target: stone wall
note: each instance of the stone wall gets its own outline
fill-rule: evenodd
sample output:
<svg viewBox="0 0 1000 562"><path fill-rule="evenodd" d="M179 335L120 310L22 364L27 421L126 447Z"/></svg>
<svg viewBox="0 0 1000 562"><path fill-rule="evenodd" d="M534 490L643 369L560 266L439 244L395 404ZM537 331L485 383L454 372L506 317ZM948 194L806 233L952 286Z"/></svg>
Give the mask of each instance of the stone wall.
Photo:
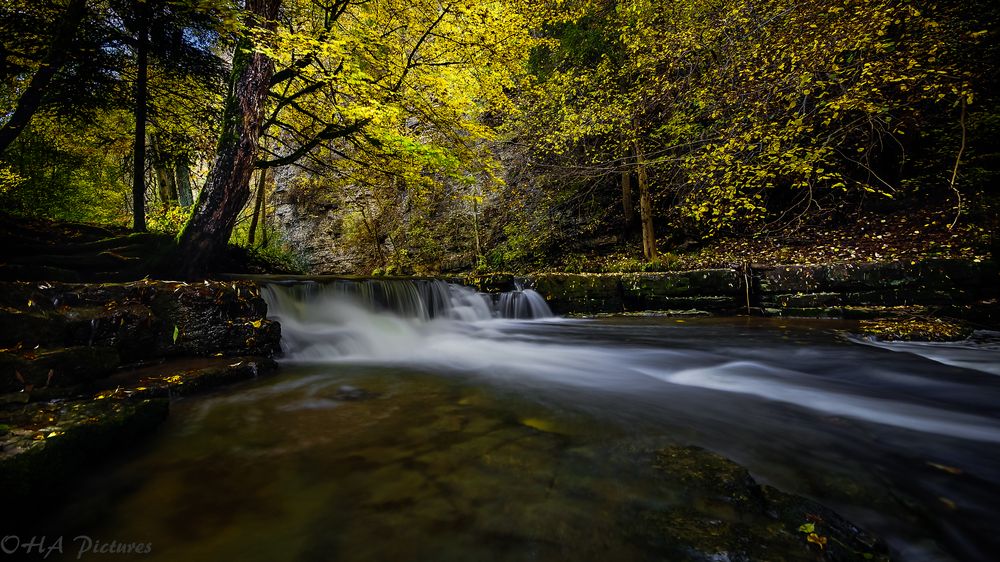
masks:
<svg viewBox="0 0 1000 562"><path fill-rule="evenodd" d="M653 310L662 311L702 311L721 314L746 313L785 316L814 316L843 317L858 313L861 308L903 306L964 307L968 314L995 306L1000 288L1000 277L996 263L955 260L929 260L921 262L897 262L803 266L754 267L746 270L717 269L659 273L577 274L543 273L518 280L510 276L470 277L466 282L483 290L512 285L515 280L540 292L557 314L580 313L609 313Z"/></svg>
<svg viewBox="0 0 1000 562"><path fill-rule="evenodd" d="M752 293L758 296L760 306L768 313L810 315L836 314L852 307L888 307L913 305L946 306L961 305L996 299L1000 283L996 264L954 260L929 260L920 262L902 262L847 264L835 264L820 266L784 266L754 270Z"/></svg>

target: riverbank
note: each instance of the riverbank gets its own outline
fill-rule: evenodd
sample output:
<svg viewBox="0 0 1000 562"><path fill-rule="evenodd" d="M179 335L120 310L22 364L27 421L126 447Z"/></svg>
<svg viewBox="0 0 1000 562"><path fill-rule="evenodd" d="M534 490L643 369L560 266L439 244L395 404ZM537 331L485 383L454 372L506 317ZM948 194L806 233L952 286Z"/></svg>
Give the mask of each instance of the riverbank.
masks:
<svg viewBox="0 0 1000 562"><path fill-rule="evenodd" d="M5 494L4 522L14 528L46 510L92 468L139 443L167 416L170 400L272 372L276 366L271 358L279 348L280 326L266 318L266 306L255 284L246 282L206 282L192 284L148 281L116 284L70 284L43 282L0 282L0 487Z"/></svg>

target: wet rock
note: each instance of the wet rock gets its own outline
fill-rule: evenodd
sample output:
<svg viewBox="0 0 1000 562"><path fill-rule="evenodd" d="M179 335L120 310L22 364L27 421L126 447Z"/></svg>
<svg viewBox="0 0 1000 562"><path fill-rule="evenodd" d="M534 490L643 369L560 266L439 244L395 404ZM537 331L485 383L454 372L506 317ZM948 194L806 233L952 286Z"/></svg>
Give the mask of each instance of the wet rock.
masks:
<svg viewBox="0 0 1000 562"><path fill-rule="evenodd" d="M869 320L862 320L858 326L858 331L861 335L873 337L885 341L956 341L964 339L973 334L973 328L965 322L925 317L912 317L910 318L896 318Z"/></svg>
<svg viewBox="0 0 1000 562"><path fill-rule="evenodd" d="M818 293L800 294L788 294L778 295L774 297L777 304L783 308L815 308L835 306L839 306L842 302L842 296L838 293Z"/></svg>
<svg viewBox="0 0 1000 562"><path fill-rule="evenodd" d="M470 275L456 280L454 282L475 288L477 291L489 293L500 293L516 290L516 280L515 275L499 273L498 274Z"/></svg>
<svg viewBox="0 0 1000 562"><path fill-rule="evenodd" d="M141 281L132 283L106 284L0 283L0 333L6 345L81 346L102 346L115 348L125 362L169 356L254 355L271 355L279 349L280 326L265 318L266 306L255 284L247 281L187 283Z"/></svg>
<svg viewBox="0 0 1000 562"><path fill-rule="evenodd" d="M57 318L51 318L43 314L38 314L12 307L0 306L0 345L5 347L14 346L20 343L31 347L43 343L61 340L63 333L63 323ZM27 306L26 301L23 305Z"/></svg>
<svg viewBox="0 0 1000 562"><path fill-rule="evenodd" d="M655 297L703 296L708 295L718 296L727 295L736 296L744 293L745 278L743 274L731 269L710 269L660 273L630 273L622 274L623 288L626 294L639 298L644 296Z"/></svg>
<svg viewBox="0 0 1000 562"><path fill-rule="evenodd" d="M620 312L625 310L620 275L570 274L540 274L532 279L534 287L545 299L554 313L559 314L571 312L585 313L592 312Z"/></svg>
<svg viewBox="0 0 1000 562"><path fill-rule="evenodd" d="M921 262L841 263L813 266L754 266L751 270L717 269L654 273L571 274L546 273L522 279L505 274L468 278L464 282L487 292L517 281L534 288L545 297L556 314L591 314L665 310L697 310L720 314L744 313L748 310L763 311L764 315L837 318L851 315L854 309L875 307L922 306L946 307L957 315L994 326L1000 317L996 303L1000 286L1000 272L995 264L956 260L926 260Z"/></svg>
<svg viewBox="0 0 1000 562"><path fill-rule="evenodd" d="M168 408L166 400L129 401L125 400L86 400L75 402L51 402L26 406L14 416L1 419L8 428L0 437L0 488L3 492L3 528L12 531L29 531L35 518L49 509L51 503L56 502L75 484L86 470L103 461L127 444L134 443L155 428L167 415Z"/></svg>
<svg viewBox="0 0 1000 562"><path fill-rule="evenodd" d="M901 262L846 264L833 264L818 266L782 266L760 269L754 272L759 290L763 296L799 294L837 293L846 296L844 304L862 305L866 304L885 305L927 303L943 301L958 302L995 296L999 279L996 265L991 263L976 263L960 260L928 260L920 262Z"/></svg>
<svg viewBox="0 0 1000 562"><path fill-rule="evenodd" d="M114 371L120 364L118 352L113 348L98 346L91 347L81 346L64 348L48 349L22 349L14 351L0 352L0 392L16 392L27 388L57 386L64 387L76 385L103 377Z"/></svg>
<svg viewBox="0 0 1000 562"><path fill-rule="evenodd" d="M104 389L95 395L95 399L105 399L111 397L126 397L131 399L187 396L243 381L254 379L274 371L278 366L271 358L248 356L243 357L180 361L174 361L121 373L102 385Z"/></svg>
<svg viewBox="0 0 1000 562"><path fill-rule="evenodd" d="M627 509L626 519L631 522L630 533L635 541L671 560L716 561L745 561L758 560L781 561L832 561L889 560L889 554L884 544L821 505L756 483L747 470L719 455L696 447L669 447L656 452L652 459L660 482L661 500L632 504Z"/></svg>
<svg viewBox="0 0 1000 562"><path fill-rule="evenodd" d="M726 296L703 296L699 297L669 297L650 299L629 306L629 310L642 311L682 311L694 314L704 313L717 314L733 314L740 311L746 312L746 304L732 297Z"/></svg>

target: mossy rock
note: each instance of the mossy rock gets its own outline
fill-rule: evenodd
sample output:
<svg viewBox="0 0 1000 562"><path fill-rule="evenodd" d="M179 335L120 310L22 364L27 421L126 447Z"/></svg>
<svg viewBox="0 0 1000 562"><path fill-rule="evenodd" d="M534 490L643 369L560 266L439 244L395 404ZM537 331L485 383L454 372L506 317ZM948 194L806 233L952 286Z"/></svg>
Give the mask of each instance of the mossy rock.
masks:
<svg viewBox="0 0 1000 562"><path fill-rule="evenodd" d="M889 560L888 550L883 543L819 504L757 484L747 470L717 454L695 447L669 447L653 453L652 463L660 483L660 496L669 500L633 504L628 509L629 533L636 542L669 560L700 561L749 561L753 560L784 561L836 561Z"/></svg>
<svg viewBox="0 0 1000 562"><path fill-rule="evenodd" d="M777 295L774 299L775 304L783 308L816 308L840 306L842 303L842 295L839 293L827 293L807 293L787 294Z"/></svg>
<svg viewBox="0 0 1000 562"><path fill-rule="evenodd" d="M504 273L480 274L482 275L471 274L463 278L456 280L459 283L476 289L477 291L489 293L496 293L510 291L516 289L516 280L514 274Z"/></svg>
<svg viewBox="0 0 1000 562"><path fill-rule="evenodd" d="M95 380L112 372L120 365L120 359L116 349L100 346L89 347L83 346L53 349L23 349L15 351L0 352L0 392L16 392L28 387L58 386L67 387Z"/></svg>
<svg viewBox="0 0 1000 562"><path fill-rule="evenodd" d="M871 320L861 320L858 329L860 334L886 341L957 341L965 339L971 335L973 330L967 323L959 321L940 318L919 317L921 318L882 318Z"/></svg>
<svg viewBox="0 0 1000 562"><path fill-rule="evenodd" d="M620 276L616 275L578 274L541 274L533 278L534 289L544 297L553 311L558 314L573 312L622 312L624 308Z"/></svg>
<svg viewBox="0 0 1000 562"><path fill-rule="evenodd" d="M279 350L280 326L266 318L266 305L255 283L247 281L188 283L149 281L128 283L86 284L34 283L0 283L0 327L11 327L4 331L2 343L49 346L103 346L117 349L123 361L136 361L160 357L230 355L271 355ZM21 325L30 325L31 329L20 329Z"/></svg>

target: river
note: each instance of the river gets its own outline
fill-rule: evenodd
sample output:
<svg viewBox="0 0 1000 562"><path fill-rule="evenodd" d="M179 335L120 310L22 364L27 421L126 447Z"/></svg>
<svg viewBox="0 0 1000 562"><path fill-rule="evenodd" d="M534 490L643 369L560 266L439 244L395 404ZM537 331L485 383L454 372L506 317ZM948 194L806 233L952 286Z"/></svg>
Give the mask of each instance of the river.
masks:
<svg viewBox="0 0 1000 562"><path fill-rule="evenodd" d="M626 316L586 319L549 318L542 298L530 291L489 299L463 288L431 282L366 284L271 284L264 289L271 316L282 323L284 355L280 375L212 395L176 402L165 428L134 455L89 481L58 523L106 539L141 540L155 546L142 560L661 560L663 554L637 536L634 505L670 506L685 499L660 485L650 465L650 453L668 446L691 445L714 451L746 467L758 482L818 501L885 540L898 560L988 560L1000 547L1000 351L995 334L977 333L977 340L960 344L883 344L849 336L850 322L788 319Z"/></svg>

